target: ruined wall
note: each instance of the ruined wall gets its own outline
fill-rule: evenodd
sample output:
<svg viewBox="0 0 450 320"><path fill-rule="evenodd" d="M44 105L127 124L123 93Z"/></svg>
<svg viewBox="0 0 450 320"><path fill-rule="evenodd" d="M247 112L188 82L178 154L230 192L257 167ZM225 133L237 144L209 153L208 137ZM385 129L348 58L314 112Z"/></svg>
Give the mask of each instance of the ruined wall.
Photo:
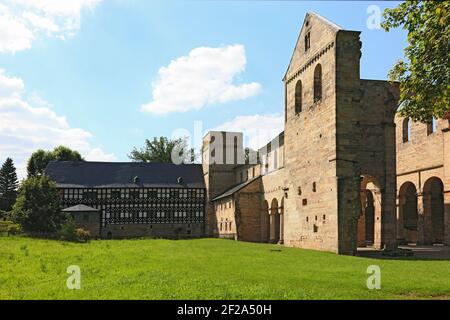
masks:
<svg viewBox="0 0 450 320"><path fill-rule="evenodd" d="M437 120L435 132L429 132L427 124L411 121L409 133L410 137L408 141L404 141L404 136L408 134L408 130L404 131L404 126L406 119L398 115L395 118L396 127L397 169L397 182L398 192L403 188L406 184L411 183L415 186L417 194L417 204L419 225L417 237L418 242L422 243L426 242L424 229L427 221L426 212L426 203L427 195L424 191L425 185L430 179L437 178L442 182L444 189L444 243L450 246L450 131L449 120ZM401 242L406 236L407 232L403 227L403 218L400 208L403 204L403 197L398 193L397 206L397 236Z"/></svg>
<svg viewBox="0 0 450 320"><path fill-rule="evenodd" d="M362 178L361 189L370 191L374 198L374 230L370 231L374 234L373 245L378 248L395 246L396 234L395 212L396 186L395 128L394 119L398 104L399 89L397 83L390 83L386 81L368 80L361 80L359 96L354 96L354 101L359 102L359 118L353 119L354 126L359 130L359 141L356 158L359 174ZM365 224L364 219L360 219L359 223ZM361 199L360 203L364 203L365 199ZM364 191L359 194L364 196Z"/></svg>

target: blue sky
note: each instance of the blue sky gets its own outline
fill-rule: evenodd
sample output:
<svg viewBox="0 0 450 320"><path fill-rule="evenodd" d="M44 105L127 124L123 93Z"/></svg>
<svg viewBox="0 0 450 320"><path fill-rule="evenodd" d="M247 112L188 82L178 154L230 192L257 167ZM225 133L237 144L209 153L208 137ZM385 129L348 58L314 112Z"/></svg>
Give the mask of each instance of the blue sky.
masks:
<svg viewBox="0 0 450 320"><path fill-rule="evenodd" d="M22 171L26 157L36 147L50 148L61 143L80 149L88 159L125 161L133 146L141 146L146 138L163 135L169 136L180 127L193 132L195 121L202 121L203 131L211 128L240 129L265 129L273 121L272 132L280 130L282 125L283 96L282 79L293 50L306 11L315 11L347 29L361 31L362 48L361 77L371 79L386 79L387 72L394 62L403 57L403 49L406 45L406 33L401 29L387 33L380 29L368 29L368 6L376 5L381 9L396 6L398 2L314 1L158 1L136 0L61 0L61 6L54 8L47 4L50 0L37 0L32 4L27 0L0 0L0 137L0 161L11 155ZM22 110L16 111L29 121L22 124L21 117L12 115L20 102ZM179 74L186 74L184 81L171 86ZM213 81L208 78L212 73L223 75ZM211 80L205 89L202 82ZM178 92L180 97L175 99L173 92ZM8 108L1 104L8 99Z"/></svg>

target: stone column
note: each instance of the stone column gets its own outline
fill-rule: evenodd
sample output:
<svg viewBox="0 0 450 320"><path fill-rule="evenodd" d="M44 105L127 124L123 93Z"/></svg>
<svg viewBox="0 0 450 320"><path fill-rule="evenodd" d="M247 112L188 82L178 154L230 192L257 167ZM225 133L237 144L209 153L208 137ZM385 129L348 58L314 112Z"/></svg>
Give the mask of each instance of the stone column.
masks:
<svg viewBox="0 0 450 320"><path fill-rule="evenodd" d="M361 194L361 212L359 218L358 216L357 229L357 246L360 247L365 247L366 245L366 215L365 210L367 203L367 192L366 190L362 190L360 194Z"/></svg>
<svg viewBox="0 0 450 320"><path fill-rule="evenodd" d="M275 215L274 215L271 210L269 217L269 221L270 229L269 227L270 232L269 241L271 243L275 243Z"/></svg>
<svg viewBox="0 0 450 320"><path fill-rule="evenodd" d="M279 216L280 220L280 224L279 239L278 244L284 244L284 216L282 208L280 208Z"/></svg>
<svg viewBox="0 0 450 320"><path fill-rule="evenodd" d="M445 189L445 185L443 189L447 191L445 192L444 193L444 244L446 245L450 245L450 190Z"/></svg>
<svg viewBox="0 0 450 320"><path fill-rule="evenodd" d="M432 244L434 240L433 237L434 236L432 223L431 204L431 193L427 192L423 192L423 232L424 244Z"/></svg>
<svg viewBox="0 0 450 320"><path fill-rule="evenodd" d="M417 233L418 237L417 238L417 244L422 246L425 242L424 225L424 204L423 193L417 193L417 204L418 216Z"/></svg>
<svg viewBox="0 0 450 320"><path fill-rule="evenodd" d="M450 245L450 157L448 156L450 153L450 119L446 121L449 123L443 130L444 150L444 181L443 179L444 187L444 242L446 245Z"/></svg>
<svg viewBox="0 0 450 320"><path fill-rule="evenodd" d="M374 190L372 191L374 198L374 241L373 245L375 249L382 249L383 241L383 237L382 232L389 232L385 228L387 221L384 220L389 218L382 215L383 211L382 212L383 204L383 198L382 193L378 190Z"/></svg>
<svg viewBox="0 0 450 320"><path fill-rule="evenodd" d="M400 243L404 242L405 240L404 228L403 217L404 214L403 209L406 202L406 197L403 195L399 195L398 198L396 225L397 226L396 235L397 241Z"/></svg>

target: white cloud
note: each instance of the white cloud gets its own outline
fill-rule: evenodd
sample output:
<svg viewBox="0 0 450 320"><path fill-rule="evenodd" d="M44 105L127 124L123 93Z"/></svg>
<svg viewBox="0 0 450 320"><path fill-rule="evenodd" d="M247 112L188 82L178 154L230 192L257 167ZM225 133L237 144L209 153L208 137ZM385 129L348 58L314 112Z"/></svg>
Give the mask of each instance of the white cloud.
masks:
<svg viewBox="0 0 450 320"><path fill-rule="evenodd" d="M173 112L185 112L191 110L198 110L208 105L244 99L258 94L261 90L261 84L254 82L241 84L235 83L235 78L245 70L246 62L245 49L243 45L232 45L217 48L205 47L194 48L187 56L180 57L170 62L168 66L159 68L158 78L153 84L153 101L142 106L140 110L157 114L163 114Z"/></svg>
<svg viewBox="0 0 450 320"><path fill-rule="evenodd" d="M244 136L244 145L256 150L264 146L284 130L284 117L279 114L257 115L243 116L238 116L232 120L228 121L213 129L219 131L232 131L243 132Z"/></svg>
<svg viewBox="0 0 450 320"><path fill-rule="evenodd" d="M92 147L89 141L92 136L91 133L80 128L74 128L70 126L65 117L58 115L48 107L48 103L41 99L37 99L35 94L30 100L24 99L22 95L24 85L21 79L8 76L4 71L0 69L0 160L3 161L7 156L12 157L15 162L18 169L19 176L22 178L26 176L26 161L33 151L40 148L45 149L52 149L59 145L65 145L79 151L87 160L108 161L116 160L114 154L108 154L98 147ZM39 101L42 106L33 106L33 101Z"/></svg>
<svg viewBox="0 0 450 320"><path fill-rule="evenodd" d="M14 53L32 48L32 43L42 32L48 36L52 36L64 39L71 36L75 35L80 27L81 17L81 13L85 10L92 10L103 0L4 0L4 4L0 4L0 53Z"/></svg>

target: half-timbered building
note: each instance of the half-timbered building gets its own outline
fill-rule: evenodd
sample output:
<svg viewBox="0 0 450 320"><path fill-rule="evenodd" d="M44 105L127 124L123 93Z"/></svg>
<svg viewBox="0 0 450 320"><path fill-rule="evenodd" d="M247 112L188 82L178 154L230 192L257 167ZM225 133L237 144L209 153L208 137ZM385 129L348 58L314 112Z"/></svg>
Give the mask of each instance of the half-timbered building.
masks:
<svg viewBox="0 0 450 320"><path fill-rule="evenodd" d="M192 164L142 163L131 162L124 163L75 161L50 162L46 169L46 173L57 185L59 191L62 207L67 208L82 204L100 211L98 234L93 235L105 238L118 238L147 236L158 238L182 238L199 237L204 235L205 219L205 185L201 165Z"/></svg>

